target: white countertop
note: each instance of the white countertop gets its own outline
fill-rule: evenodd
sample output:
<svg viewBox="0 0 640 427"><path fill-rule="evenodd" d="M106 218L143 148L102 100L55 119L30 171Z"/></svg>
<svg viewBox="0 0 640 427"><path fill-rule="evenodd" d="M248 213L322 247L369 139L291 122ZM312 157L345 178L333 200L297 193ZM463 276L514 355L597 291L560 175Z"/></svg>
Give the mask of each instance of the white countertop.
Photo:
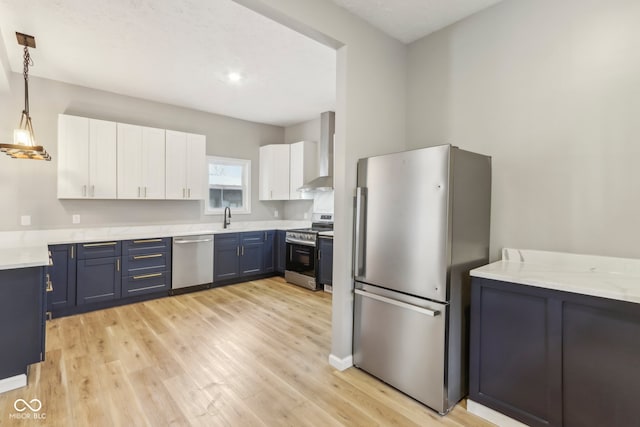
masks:
<svg viewBox="0 0 640 427"><path fill-rule="evenodd" d="M640 260L636 259L619 258L532 250L510 249L502 249L502 260L471 270L471 276L521 284L556 290L636 303L640 303Z"/></svg>
<svg viewBox="0 0 640 427"><path fill-rule="evenodd" d="M318 233L320 237L321 236L329 237L333 238L334 236L334 231L332 230L330 231L322 231Z"/></svg>
<svg viewBox="0 0 640 427"><path fill-rule="evenodd" d="M281 220L279 221L261 221L233 222L226 230L219 223L206 223L163 225L133 226L60 229L0 232L0 270L49 265L48 245L90 242L96 242L108 240L122 240L209 234L269 230L283 230L310 227L310 221L293 221Z"/></svg>

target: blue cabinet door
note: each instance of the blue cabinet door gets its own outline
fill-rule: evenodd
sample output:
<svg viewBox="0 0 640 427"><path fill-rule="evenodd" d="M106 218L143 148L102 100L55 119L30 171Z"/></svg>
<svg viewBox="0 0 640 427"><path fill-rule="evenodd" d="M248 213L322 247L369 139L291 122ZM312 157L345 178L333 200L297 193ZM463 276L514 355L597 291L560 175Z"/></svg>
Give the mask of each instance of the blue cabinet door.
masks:
<svg viewBox="0 0 640 427"><path fill-rule="evenodd" d="M43 267L32 267L6 270L0 271L0 342L5 347L0 352L0 379L6 378L26 373L28 365L44 360L44 338L45 334L44 323L45 302L44 291L45 284Z"/></svg>
<svg viewBox="0 0 640 427"><path fill-rule="evenodd" d="M79 305L102 301L116 300L120 298L121 290L121 271L120 267L121 257L109 257L105 258L94 258L77 260L77 304Z"/></svg>
<svg viewBox="0 0 640 427"><path fill-rule="evenodd" d="M283 275L286 267L286 231L282 230L277 230L276 234L275 243L275 259L276 257L275 266L275 271Z"/></svg>
<svg viewBox="0 0 640 427"><path fill-rule="evenodd" d="M238 233L227 233L214 235L214 282L218 282L224 280L234 279L240 276L240 239Z"/></svg>
<svg viewBox="0 0 640 427"><path fill-rule="evenodd" d="M49 292L47 296L47 311L54 311L58 309L72 307L76 305L76 272L75 245L71 244L63 244L59 245L51 245L49 248L53 265L48 266L46 269L53 287L53 291Z"/></svg>
<svg viewBox="0 0 640 427"><path fill-rule="evenodd" d="M318 256L319 260L318 267L318 280L320 284L325 284L332 285L333 261L333 239L329 238L321 238L319 240Z"/></svg>
<svg viewBox="0 0 640 427"><path fill-rule="evenodd" d="M264 260L264 232L260 231L255 232L248 232L242 233L241 240L241 249L240 274L244 276L250 275L261 274L263 269Z"/></svg>
<svg viewBox="0 0 640 427"><path fill-rule="evenodd" d="M266 274L267 273L273 273L275 270L275 230L264 231L263 257L263 265L262 272Z"/></svg>

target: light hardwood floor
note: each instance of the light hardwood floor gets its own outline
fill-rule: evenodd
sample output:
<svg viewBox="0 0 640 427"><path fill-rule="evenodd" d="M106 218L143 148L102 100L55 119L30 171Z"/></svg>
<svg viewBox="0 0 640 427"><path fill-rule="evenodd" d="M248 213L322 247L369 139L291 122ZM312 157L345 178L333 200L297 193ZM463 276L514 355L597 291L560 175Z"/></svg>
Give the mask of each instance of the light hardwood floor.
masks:
<svg viewBox="0 0 640 427"><path fill-rule="evenodd" d="M287 284L279 277L171 297L59 319L47 323L46 362L32 366L28 387L0 394L0 425L86 426L331 426L488 426L492 425L468 413L461 403L445 418L353 367L341 373L328 365L330 342L331 296L322 292L315 293ZM46 420L10 419L15 399L35 399L41 400Z"/></svg>

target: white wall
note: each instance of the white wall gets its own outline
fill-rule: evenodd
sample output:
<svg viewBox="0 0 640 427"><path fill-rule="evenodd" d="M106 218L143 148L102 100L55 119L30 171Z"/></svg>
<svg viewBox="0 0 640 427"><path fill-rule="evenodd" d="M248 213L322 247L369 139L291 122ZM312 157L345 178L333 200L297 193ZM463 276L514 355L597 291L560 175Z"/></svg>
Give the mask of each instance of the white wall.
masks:
<svg viewBox="0 0 640 427"><path fill-rule="evenodd" d="M448 143L493 156L493 186L491 247L494 260L503 246L640 258L637 235L640 201L637 188L640 181L640 42L640 3L636 0L518 0L506 1L410 45L408 52L407 114L407 140L410 148Z"/></svg>
<svg viewBox="0 0 640 427"><path fill-rule="evenodd" d="M283 211L282 202L259 202L258 197L259 146L274 143L283 143L285 128L249 122L228 117L138 99L34 77L30 77L30 104L36 136L53 158L51 162L12 159L4 154L0 154L0 231L21 230L32 228L70 228L72 214L81 214L80 227L137 224L204 222L222 222L221 215L204 216L201 203L196 201L130 201L58 200L56 196L57 158L57 119L59 112L95 118L203 134L207 136L207 154L252 159L252 215L237 215L235 221L273 219L273 210ZM21 74L11 73L11 91L0 95L0 141L12 141L12 129L17 125L23 104L23 82ZM32 227L20 227L20 215L32 215Z"/></svg>
<svg viewBox="0 0 640 427"><path fill-rule="evenodd" d="M352 241L352 200L356 183L356 166L358 158L405 149L405 124L406 47L328 0L237 0L236 1L303 33L337 48L336 130L334 175L335 197L335 220L332 337L332 360L335 365L348 361L352 352L352 329L353 311L351 265Z"/></svg>

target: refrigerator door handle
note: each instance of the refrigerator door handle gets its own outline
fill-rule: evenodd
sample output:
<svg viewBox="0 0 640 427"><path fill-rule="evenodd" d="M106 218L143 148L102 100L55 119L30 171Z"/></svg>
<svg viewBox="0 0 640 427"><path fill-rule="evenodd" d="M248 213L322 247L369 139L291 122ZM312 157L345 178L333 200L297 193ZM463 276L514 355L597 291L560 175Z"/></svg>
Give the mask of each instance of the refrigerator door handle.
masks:
<svg viewBox="0 0 640 427"><path fill-rule="evenodd" d="M364 218L366 207L366 200L367 188L363 187L357 187L356 190L355 204L354 243L354 257L353 261L354 265L354 276L359 279L364 273L364 239L365 235L364 228Z"/></svg>
<svg viewBox="0 0 640 427"><path fill-rule="evenodd" d="M358 295L376 300L410 310L429 316L434 317L439 315L440 311L436 310L432 310L410 304L368 292L359 289L355 289L354 292Z"/></svg>

